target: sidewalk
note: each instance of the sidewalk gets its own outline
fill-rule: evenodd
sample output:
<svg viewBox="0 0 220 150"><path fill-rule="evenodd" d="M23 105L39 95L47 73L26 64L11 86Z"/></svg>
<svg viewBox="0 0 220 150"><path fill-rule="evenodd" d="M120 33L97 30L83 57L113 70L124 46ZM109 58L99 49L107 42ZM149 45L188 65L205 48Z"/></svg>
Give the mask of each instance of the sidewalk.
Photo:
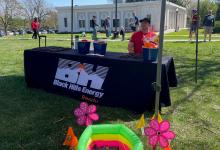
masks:
<svg viewBox="0 0 220 150"><path fill-rule="evenodd" d="M190 41L187 39L165 39L164 42L197 42L194 40ZM0 38L0 40L34 40L31 38ZM47 38L47 40L51 40L64 41L69 41L72 39L64 38ZM103 39L104 41L117 42L122 42L120 38L118 39ZM220 42L220 39L216 40L215 39L210 42ZM204 42L201 38L199 41L200 42ZM125 42L129 41L130 40L125 40ZM208 40L207 41L208 43Z"/></svg>

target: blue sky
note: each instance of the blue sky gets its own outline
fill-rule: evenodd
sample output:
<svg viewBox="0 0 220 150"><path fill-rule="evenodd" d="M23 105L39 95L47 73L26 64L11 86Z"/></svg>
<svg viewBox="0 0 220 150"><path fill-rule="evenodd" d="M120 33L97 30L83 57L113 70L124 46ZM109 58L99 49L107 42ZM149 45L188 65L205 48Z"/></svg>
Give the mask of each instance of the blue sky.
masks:
<svg viewBox="0 0 220 150"><path fill-rule="evenodd" d="M109 0L74 0L74 5L89 5L104 4L109 3ZM48 3L53 5L54 6L70 6L71 4L71 0L46 0Z"/></svg>

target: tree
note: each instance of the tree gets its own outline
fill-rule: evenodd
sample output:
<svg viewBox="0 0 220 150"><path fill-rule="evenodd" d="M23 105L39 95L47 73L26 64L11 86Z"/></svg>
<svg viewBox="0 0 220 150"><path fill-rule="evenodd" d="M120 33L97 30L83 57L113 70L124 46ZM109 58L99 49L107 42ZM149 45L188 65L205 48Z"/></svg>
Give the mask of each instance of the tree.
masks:
<svg viewBox="0 0 220 150"><path fill-rule="evenodd" d="M35 9L34 0L23 0L22 3L22 8L24 13L24 17L25 16L27 20L32 20L34 18L35 14Z"/></svg>
<svg viewBox="0 0 220 150"><path fill-rule="evenodd" d="M25 16L29 21L33 19L34 17L38 17L40 21L45 20L45 19L47 16L51 11L51 9L47 3L46 0L23 0L22 3L23 9Z"/></svg>
<svg viewBox="0 0 220 150"><path fill-rule="evenodd" d="M188 8L190 6L191 0L168 0L171 2L181 6L184 7Z"/></svg>
<svg viewBox="0 0 220 150"><path fill-rule="evenodd" d="M21 7L20 6L17 0L0 0L0 23L3 27L6 35L7 33L7 31L9 26L12 21L13 17L18 15L21 12L19 11Z"/></svg>
<svg viewBox="0 0 220 150"><path fill-rule="evenodd" d="M46 28L50 28L57 29L58 23L57 12L56 11L53 11L49 12L49 13L45 19L44 23L43 23Z"/></svg>
<svg viewBox="0 0 220 150"><path fill-rule="evenodd" d="M220 20L220 4L218 4L218 8L216 14L216 20Z"/></svg>
<svg viewBox="0 0 220 150"><path fill-rule="evenodd" d="M16 31L21 29L25 29L27 27L27 23L25 19L20 17L16 17L12 19L10 23L10 25L8 29L11 31Z"/></svg>
<svg viewBox="0 0 220 150"><path fill-rule="evenodd" d="M214 1L206 0L202 0L200 6L200 17L202 20L203 22L204 17L207 15L209 10L212 10L214 15L216 15L216 14L218 7L215 3Z"/></svg>
<svg viewBox="0 0 220 150"><path fill-rule="evenodd" d="M48 5L46 1L44 0L33 0L34 4L35 13L39 19L40 20L46 19L44 18L49 14L51 10Z"/></svg>

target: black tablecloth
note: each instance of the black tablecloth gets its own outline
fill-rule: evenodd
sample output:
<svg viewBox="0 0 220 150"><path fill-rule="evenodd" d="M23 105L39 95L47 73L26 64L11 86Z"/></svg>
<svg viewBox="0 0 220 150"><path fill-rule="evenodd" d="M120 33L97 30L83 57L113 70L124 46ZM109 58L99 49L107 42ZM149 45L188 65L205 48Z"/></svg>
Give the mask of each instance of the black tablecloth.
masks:
<svg viewBox="0 0 220 150"><path fill-rule="evenodd" d="M117 107L122 107L141 112L147 110L154 108L155 92L152 85L156 80L156 72L157 62L151 62L145 63L141 57L126 57L126 53L117 53L109 52L104 56L81 55L70 49L59 47L46 47L44 48L38 48L24 51L24 58L25 78L26 82L29 87L42 88L48 91L67 95L80 100L86 101L108 106ZM173 57L163 57L162 74L162 88L160 102L161 106L171 106L171 101L170 96L169 87L177 87L177 82Z"/></svg>

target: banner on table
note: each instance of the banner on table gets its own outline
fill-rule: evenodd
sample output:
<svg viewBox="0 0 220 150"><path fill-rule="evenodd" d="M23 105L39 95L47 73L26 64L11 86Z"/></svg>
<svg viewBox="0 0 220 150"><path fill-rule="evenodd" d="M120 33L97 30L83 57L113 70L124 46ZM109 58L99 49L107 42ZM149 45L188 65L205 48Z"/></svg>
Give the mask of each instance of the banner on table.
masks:
<svg viewBox="0 0 220 150"><path fill-rule="evenodd" d="M83 63L66 59L59 59L59 61L55 77L53 84L55 86L66 89L71 90L74 92L77 92L91 96L95 98L100 99L104 96L104 93L103 84L108 73L109 68L107 67L94 65L94 64Z"/></svg>

